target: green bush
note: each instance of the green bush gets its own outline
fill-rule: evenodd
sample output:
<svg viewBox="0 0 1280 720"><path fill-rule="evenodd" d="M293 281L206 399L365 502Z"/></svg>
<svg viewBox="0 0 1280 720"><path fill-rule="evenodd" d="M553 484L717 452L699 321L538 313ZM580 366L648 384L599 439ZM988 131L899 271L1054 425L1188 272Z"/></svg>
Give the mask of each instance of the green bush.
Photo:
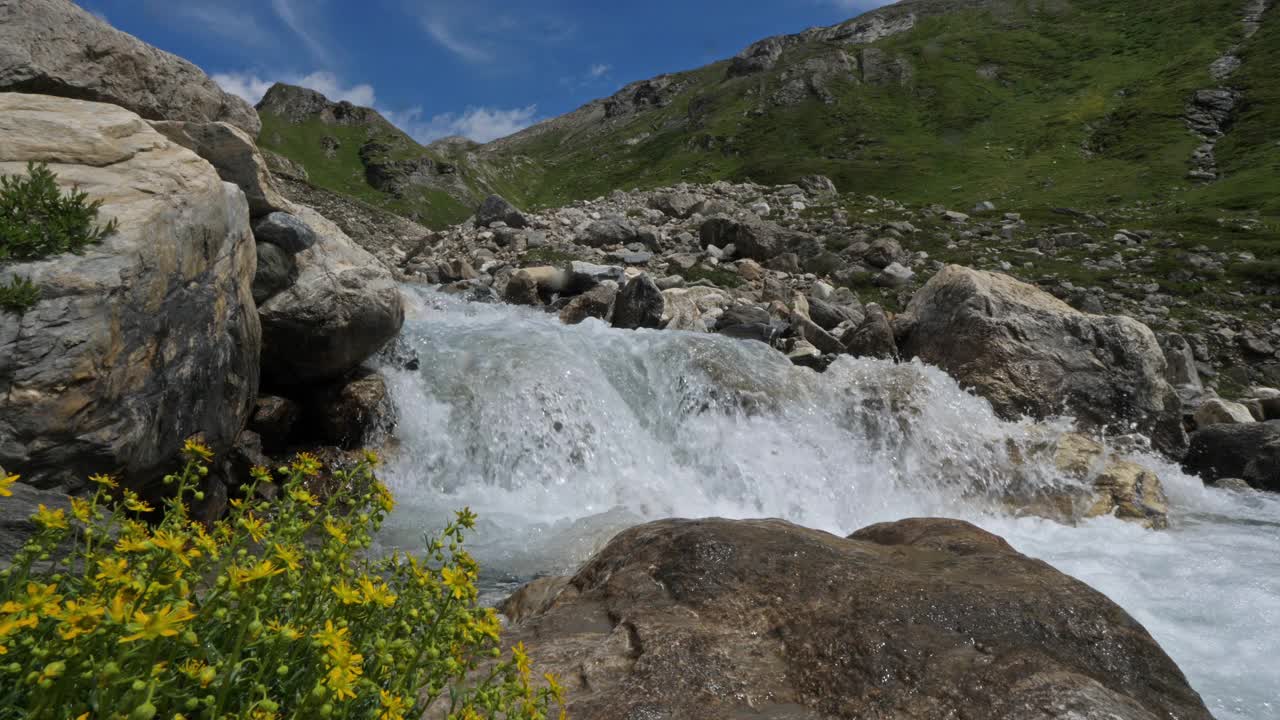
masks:
<svg viewBox="0 0 1280 720"><path fill-rule="evenodd" d="M95 224L101 204L100 199L88 203L86 194L76 189L64 194L58 187L55 174L44 163L29 163L26 176L0 176L0 264L37 260L66 252L81 253L88 246L97 243L115 231L117 226L114 220L100 227ZM39 290L27 279L15 278L7 285L0 285L0 310L22 313L39 300Z"/></svg>
<svg viewBox="0 0 1280 720"><path fill-rule="evenodd" d="M0 176L0 262L36 260L65 252L80 253L88 246L97 243L116 230L115 220L102 227L95 226L101 200L87 202L87 195L77 189L63 194L57 185L54 173L44 163L29 163L27 176Z"/></svg>
<svg viewBox="0 0 1280 720"><path fill-rule="evenodd" d="M208 526L191 520L185 501L194 496L213 454L199 442L188 442L184 471L165 480L177 490L153 527L130 517L157 514L146 502L108 476L94 476L95 495L70 499L69 509L40 508L31 520L39 530L0 573L0 719L100 720L324 718L419 719L428 708L451 720L542 720L562 692L551 675L543 688L534 687L528 656L520 644L505 661L501 656L497 613L477 605L476 563L460 547L476 516L465 510L436 537L428 539L425 554L370 558L371 538L394 503L388 490L373 477L374 455L351 470L330 473L344 490L323 503L307 489L321 474L320 462L305 453L273 474L258 467L243 499L232 500L229 516ZM258 501L255 485L280 482L279 500ZM8 495L17 476L0 477L0 496Z"/></svg>
<svg viewBox="0 0 1280 720"><path fill-rule="evenodd" d="M26 277L15 277L6 285L0 283L0 310L18 313L23 313L38 302L40 294L39 289Z"/></svg>

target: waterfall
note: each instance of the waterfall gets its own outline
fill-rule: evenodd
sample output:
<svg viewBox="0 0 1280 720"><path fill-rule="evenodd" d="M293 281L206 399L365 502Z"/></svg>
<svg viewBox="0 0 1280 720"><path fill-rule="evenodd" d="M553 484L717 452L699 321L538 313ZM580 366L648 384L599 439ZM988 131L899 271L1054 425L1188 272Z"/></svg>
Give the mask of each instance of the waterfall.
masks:
<svg viewBox="0 0 1280 720"><path fill-rule="evenodd" d="M1159 472L1170 497L1172 530L1152 531L1108 517L1070 525L1021 513L1030 500L1071 489L1078 481L1060 474L1046 450L1071 422L1007 422L935 367L842 357L823 374L796 367L767 345L712 335L659 331L617 331L597 321L564 327L554 316L525 308L470 303L423 289L409 288L413 301L402 339L419 360L415 371L385 367L400 420L384 476L401 502L381 538L388 545L411 546L455 509L468 505L482 517L471 549L485 569L484 584L495 596L536 575L571 572L620 528L662 517L777 517L844 535L871 523L917 516L956 517L972 521L1106 593L1142 622L1183 669L1218 718L1264 718L1280 713L1280 507L1275 496L1212 490L1154 456L1134 458Z"/></svg>

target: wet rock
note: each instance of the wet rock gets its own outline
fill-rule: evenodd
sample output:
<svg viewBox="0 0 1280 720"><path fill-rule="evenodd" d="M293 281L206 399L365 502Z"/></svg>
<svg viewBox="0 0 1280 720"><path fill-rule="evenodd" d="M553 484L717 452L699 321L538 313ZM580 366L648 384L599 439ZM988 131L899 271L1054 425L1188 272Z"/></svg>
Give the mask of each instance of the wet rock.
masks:
<svg viewBox="0 0 1280 720"><path fill-rule="evenodd" d="M369 444L378 433L386 431L392 423L392 409L384 377L376 371L361 369L351 377L316 391L309 414L319 433L319 438L326 443L349 449L359 448Z"/></svg>
<svg viewBox="0 0 1280 720"><path fill-rule="evenodd" d="M721 720L753 716L784 718L982 718L1024 720L1076 717L1209 720L1209 713L1177 667L1138 622L1096 590L1014 550L1001 539L961 521L920 519L870 526L845 539L778 521L666 520L623 531L567 582L543 579L506 602L518 618L503 640L524 643L544 671L557 673L566 685L570 716L587 720L619 720L643 717Z"/></svg>
<svg viewBox="0 0 1280 720"><path fill-rule="evenodd" d="M618 287L616 282L608 280L591 288L584 293L573 298L561 309L560 316L561 321L568 326L578 324L589 318L597 318L608 322L614 300L618 293Z"/></svg>
<svg viewBox="0 0 1280 720"><path fill-rule="evenodd" d="M299 271L296 282L258 307L263 329L262 372L269 381L282 385L303 384L340 378L354 369L389 342L399 331L404 319L404 301L395 278L375 257L357 246L337 226L310 208L297 206L297 217L316 233L316 243L294 256Z"/></svg>
<svg viewBox="0 0 1280 720"><path fill-rule="evenodd" d="M1216 398L1205 400L1196 411L1194 417L1198 429L1218 424L1252 423L1256 420L1246 407L1241 404Z"/></svg>
<svg viewBox="0 0 1280 720"><path fill-rule="evenodd" d="M865 314L861 323L844 335L841 339L844 351L856 357L867 357L890 360L896 360L899 354L893 329L884 311L879 305L872 303L865 306Z"/></svg>
<svg viewBox="0 0 1280 720"><path fill-rule="evenodd" d="M990 401L997 413L1008 418L1028 414L1041 419L1069 412L1088 428L1133 428L1151 437L1155 448L1179 456L1187 444L1181 421L1181 401L1165 379L1166 361L1152 331L1130 317L1086 315L1034 287L1005 276L952 265L938 273L914 296L903 318L905 333L900 348L904 356L936 365Z"/></svg>
<svg viewBox="0 0 1280 720"><path fill-rule="evenodd" d="M844 323L859 324L862 319L861 311L857 308L851 308L834 304L811 295L807 298L810 318L823 329L829 332Z"/></svg>
<svg viewBox="0 0 1280 720"><path fill-rule="evenodd" d="M1280 422L1212 425L1192 433L1189 450L1183 461L1184 470L1211 483L1223 478L1241 478L1253 488L1280 492Z"/></svg>
<svg viewBox="0 0 1280 720"><path fill-rule="evenodd" d="M661 328L665 301L663 294L647 275L640 275L629 280L619 293L615 301L612 322L613 327L625 329L654 328Z"/></svg>
<svg viewBox="0 0 1280 720"><path fill-rule="evenodd" d="M528 269L522 269L513 274L504 288L503 299L510 304L519 305L535 306L541 304L538 281Z"/></svg>
<svg viewBox="0 0 1280 720"><path fill-rule="evenodd" d="M253 413L248 428L260 436L266 447L274 449L283 448L288 444L301 413L300 407L291 399L270 395L261 395L256 399Z"/></svg>

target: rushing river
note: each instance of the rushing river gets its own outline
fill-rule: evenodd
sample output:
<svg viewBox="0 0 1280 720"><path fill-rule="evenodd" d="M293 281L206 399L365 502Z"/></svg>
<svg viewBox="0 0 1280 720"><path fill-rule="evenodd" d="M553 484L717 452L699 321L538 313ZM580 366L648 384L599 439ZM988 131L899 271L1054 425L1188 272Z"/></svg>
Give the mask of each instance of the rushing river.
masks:
<svg viewBox="0 0 1280 720"><path fill-rule="evenodd" d="M823 375L797 368L763 344L712 336L660 331L615 331L596 321L566 328L553 315L507 306L468 304L424 290L411 290L413 303L403 336L421 360L419 371L390 370L400 443L384 473L401 503L386 529L385 542L407 546L463 505L482 516L470 546L485 570L484 585L495 595L537 575L570 572L620 528L662 517L777 517L843 535L874 522L921 516L957 517L972 521L1105 593L1136 617L1178 663L1218 720L1261 720L1280 717L1280 496L1213 490L1148 456L1140 460L1159 470L1172 506L1170 530L1156 532L1108 518L1072 526L1012 513L1008 499L1071 485L1036 448L1067 424L1045 428L997 420L986 402L963 391L942 372L924 366L842 358Z"/></svg>

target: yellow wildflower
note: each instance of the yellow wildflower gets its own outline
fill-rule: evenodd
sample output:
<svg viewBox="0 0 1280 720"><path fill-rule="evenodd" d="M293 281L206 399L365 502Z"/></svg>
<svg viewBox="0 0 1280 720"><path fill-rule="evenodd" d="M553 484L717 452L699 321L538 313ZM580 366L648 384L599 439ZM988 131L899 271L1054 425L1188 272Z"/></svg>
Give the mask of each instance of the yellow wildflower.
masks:
<svg viewBox="0 0 1280 720"><path fill-rule="evenodd" d="M253 540L260 543L266 537L269 525L270 524L250 514L245 517L240 519L239 523L244 529L248 531Z"/></svg>
<svg viewBox="0 0 1280 720"><path fill-rule="evenodd" d="M564 690L560 684L557 675L550 673L545 673L544 677L548 684L549 689L552 696L557 702L563 702Z"/></svg>
<svg viewBox="0 0 1280 720"><path fill-rule="evenodd" d="M0 656L7 653L7 648L3 643L6 637L10 636L20 629L33 627L38 624L37 618L31 615L22 618L10 617L0 620Z"/></svg>
<svg viewBox="0 0 1280 720"><path fill-rule="evenodd" d="M190 567L191 563L189 558L200 556L199 550L186 551L187 538L177 531L157 530L151 538L152 544L156 547L167 551L184 565Z"/></svg>
<svg viewBox="0 0 1280 720"><path fill-rule="evenodd" d="M127 573L128 561L124 558L105 557L99 560L97 566L99 571L95 576L95 580L102 580L110 584L130 584L134 579Z"/></svg>
<svg viewBox="0 0 1280 720"><path fill-rule="evenodd" d="M360 605L365 603L360 592L348 585L345 579L340 581L337 585L330 587L343 605Z"/></svg>
<svg viewBox="0 0 1280 720"><path fill-rule="evenodd" d="M31 613L36 617L55 617L59 615L62 596L57 594L57 586L53 584L42 585L34 582L28 582L26 586L26 597L19 602L9 601L0 606L0 613L7 614L12 614L25 611Z"/></svg>
<svg viewBox="0 0 1280 720"><path fill-rule="evenodd" d="M325 518L323 523L326 530L331 536L341 544L346 544L348 541L348 535L346 529L341 524L336 522L330 518Z"/></svg>
<svg viewBox="0 0 1280 720"><path fill-rule="evenodd" d="M271 560L264 560L246 569L239 566L232 566L227 572L233 586L238 587L262 579L283 573L285 569L276 567Z"/></svg>
<svg viewBox="0 0 1280 720"><path fill-rule="evenodd" d="M268 483L272 481L271 471L267 468L261 465L252 467L249 474L253 480L259 483Z"/></svg>
<svg viewBox="0 0 1280 720"><path fill-rule="evenodd" d="M129 606L131 602L131 597L124 591L120 589L115 595L106 609L107 616L113 623L121 624L127 621L129 613Z"/></svg>
<svg viewBox="0 0 1280 720"><path fill-rule="evenodd" d="M282 546L278 544L273 544L274 553L276 558L280 560L291 571L297 571L301 569L301 553L297 548L289 546Z"/></svg>
<svg viewBox="0 0 1280 720"><path fill-rule="evenodd" d="M214 538L207 533L202 525L198 523L193 523L193 543L211 558L215 560L219 558L219 552L217 542Z"/></svg>
<svg viewBox="0 0 1280 720"><path fill-rule="evenodd" d="M531 671L531 663L523 642L519 642L512 650L512 656L516 663L516 667L522 678L528 679Z"/></svg>
<svg viewBox="0 0 1280 720"><path fill-rule="evenodd" d="M329 647L326 655L330 668L326 676L330 690L334 692L337 699L341 700L355 698L353 685L362 673L363 655L352 652L345 641Z"/></svg>
<svg viewBox="0 0 1280 720"><path fill-rule="evenodd" d="M0 497L7 497L12 496L12 492L9 488L18 481L20 476L16 475L10 475L6 476L0 475Z"/></svg>
<svg viewBox="0 0 1280 720"><path fill-rule="evenodd" d="M384 690L380 690L380 698L382 710L378 717L378 720L404 720L407 708L405 699L401 697L391 694Z"/></svg>
<svg viewBox="0 0 1280 720"><path fill-rule="evenodd" d="M393 511L395 506L394 497L388 488L381 482L375 482L374 487L378 504L385 512L389 513Z"/></svg>
<svg viewBox="0 0 1280 720"><path fill-rule="evenodd" d="M133 512L144 514L154 512L154 508L148 503L142 500L132 491L125 490L125 500L124 504L127 509Z"/></svg>
<svg viewBox="0 0 1280 720"><path fill-rule="evenodd" d="M213 459L214 455L211 449L198 438L190 438L184 442L183 452L190 460L201 460L207 462Z"/></svg>
<svg viewBox="0 0 1280 720"><path fill-rule="evenodd" d="M316 457L309 453L304 452L298 454L292 462L290 466L293 470L307 476L314 477L319 475L322 468L322 465Z"/></svg>
<svg viewBox="0 0 1280 720"><path fill-rule="evenodd" d="M72 640L79 636L91 633L96 629L104 612L104 608L94 601L78 602L74 600L67 600L63 612L63 626L60 633L63 640Z"/></svg>
<svg viewBox="0 0 1280 720"><path fill-rule="evenodd" d="M320 504L318 499L311 493L305 489L301 488L291 488L289 492L290 497L302 504L315 507Z"/></svg>
<svg viewBox="0 0 1280 720"><path fill-rule="evenodd" d="M176 609L171 605L166 605L152 613L148 613L141 610L134 611L133 622L128 625L133 634L121 638L120 643L132 642L140 639L150 640L162 637L171 637L177 635L183 625L196 617L185 605L179 605Z"/></svg>
<svg viewBox="0 0 1280 720"><path fill-rule="evenodd" d="M94 483L105 489L114 489L118 487L118 485L115 480L108 475L102 474L94 474L89 476L89 480Z"/></svg>
<svg viewBox="0 0 1280 720"><path fill-rule="evenodd" d="M340 643L345 644L348 628L335 628L331 620L326 620L324 629L312 635L323 647L333 647Z"/></svg>
<svg viewBox="0 0 1280 720"><path fill-rule="evenodd" d="M40 504L36 513L32 516L31 520L42 528L47 530L52 529L66 529L68 525L63 509L51 510L43 504Z"/></svg>
<svg viewBox="0 0 1280 720"><path fill-rule="evenodd" d="M441 569L441 573L445 585L450 588L455 599L465 599L473 589L469 574L466 570L459 567L451 567L447 566Z"/></svg>
<svg viewBox="0 0 1280 720"><path fill-rule="evenodd" d="M282 623L277 620L270 620L267 624L268 629L291 641L299 639L302 635L298 630L287 623Z"/></svg>
<svg viewBox="0 0 1280 720"><path fill-rule="evenodd" d="M397 599L396 595L390 592L388 587L385 582L375 584L371 578L365 576L360 579L359 584L365 603L376 603L388 608L392 606Z"/></svg>
<svg viewBox="0 0 1280 720"><path fill-rule="evenodd" d="M478 517L475 513L471 511L469 507L466 507L456 512L456 520L459 526L468 529L474 529L474 525Z"/></svg>
<svg viewBox="0 0 1280 720"><path fill-rule="evenodd" d="M92 516L92 505L88 500L74 497L70 499L72 514L76 519L83 523L90 523Z"/></svg>
<svg viewBox="0 0 1280 720"><path fill-rule="evenodd" d="M149 539L139 536L124 536L119 539L115 546L116 553L134 553L147 552L153 547Z"/></svg>

